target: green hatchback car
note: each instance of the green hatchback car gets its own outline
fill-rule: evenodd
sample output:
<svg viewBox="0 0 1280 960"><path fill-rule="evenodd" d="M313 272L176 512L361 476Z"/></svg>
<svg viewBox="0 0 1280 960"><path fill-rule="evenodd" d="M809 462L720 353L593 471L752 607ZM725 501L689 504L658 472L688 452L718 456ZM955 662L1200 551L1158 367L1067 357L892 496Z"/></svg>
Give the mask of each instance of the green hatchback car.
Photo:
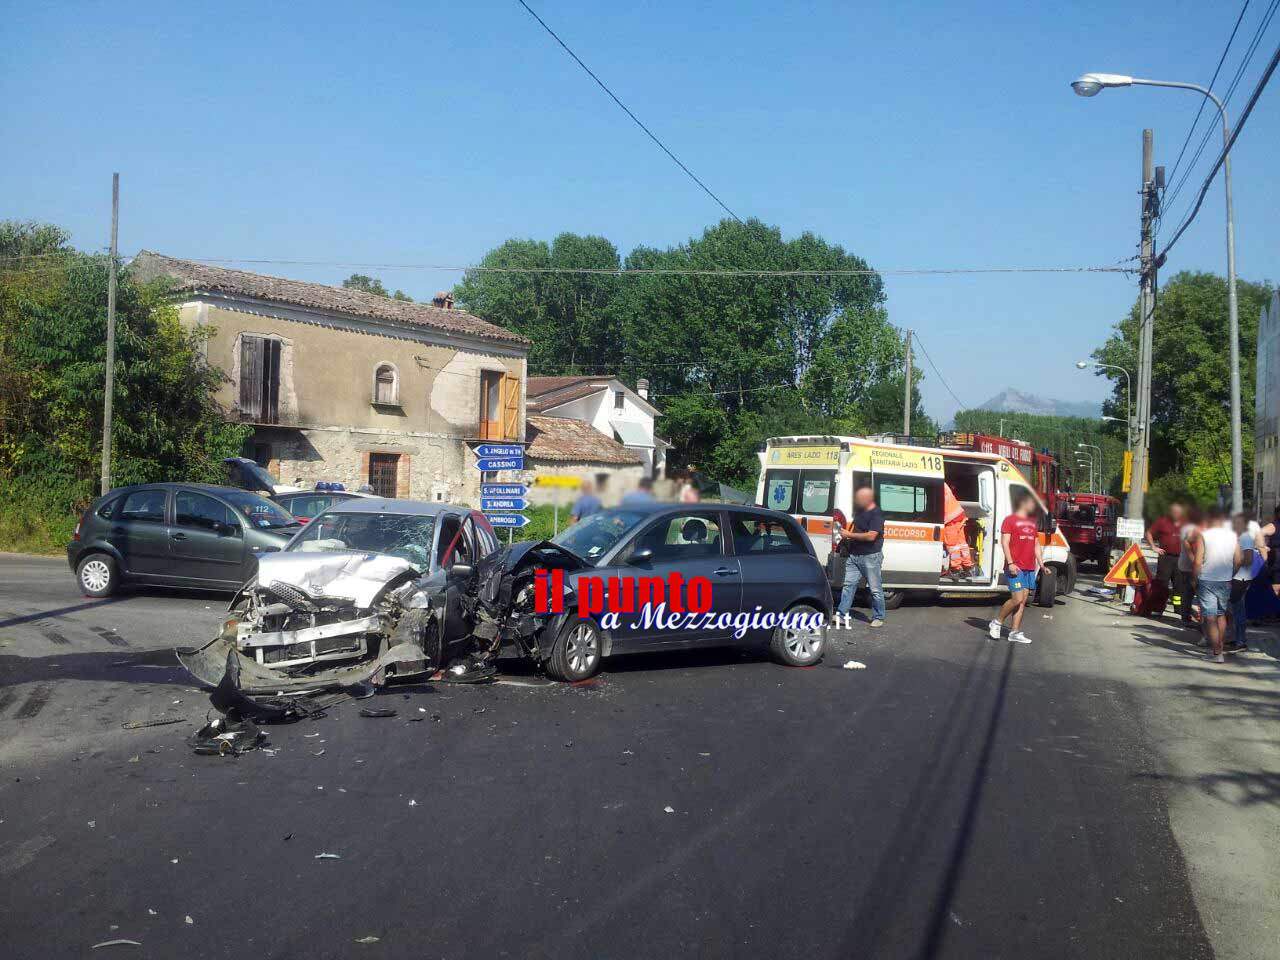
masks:
<svg viewBox="0 0 1280 960"><path fill-rule="evenodd" d="M280 505L242 489L202 484L160 483L119 488L96 500L84 513L67 548L68 561L85 596L106 597L124 583L234 591L255 573L259 554L278 551L302 525Z"/></svg>

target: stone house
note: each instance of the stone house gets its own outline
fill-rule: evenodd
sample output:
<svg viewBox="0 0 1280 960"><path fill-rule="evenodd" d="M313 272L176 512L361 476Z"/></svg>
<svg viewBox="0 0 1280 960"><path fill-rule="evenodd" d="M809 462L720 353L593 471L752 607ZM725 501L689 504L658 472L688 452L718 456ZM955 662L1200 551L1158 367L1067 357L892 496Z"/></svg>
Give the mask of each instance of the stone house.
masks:
<svg viewBox="0 0 1280 960"><path fill-rule="evenodd" d="M634 391L616 378L579 376L528 377L527 398L529 412L581 421L588 424L599 433L619 443L640 458L647 476L660 479L664 474L669 444L655 434L655 420L661 412L648 401L648 381L641 379Z"/></svg>
<svg viewBox="0 0 1280 960"><path fill-rule="evenodd" d="M367 483L380 495L478 503L480 473L475 468L474 445L485 440L520 442L525 436L524 388L529 340L454 307L450 295L441 294L430 304L400 301L356 290L279 278L170 258L144 250L133 260L132 271L144 280L167 277L183 324L208 328L207 358L229 377L216 397L232 419L254 426L246 452L284 484L312 487L317 481L339 481L352 490Z"/></svg>

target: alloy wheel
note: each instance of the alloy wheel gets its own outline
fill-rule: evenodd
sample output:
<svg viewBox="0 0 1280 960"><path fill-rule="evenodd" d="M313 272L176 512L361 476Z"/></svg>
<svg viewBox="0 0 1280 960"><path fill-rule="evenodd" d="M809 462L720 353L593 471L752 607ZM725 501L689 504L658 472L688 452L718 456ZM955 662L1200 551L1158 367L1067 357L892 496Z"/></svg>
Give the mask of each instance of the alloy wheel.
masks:
<svg viewBox="0 0 1280 960"><path fill-rule="evenodd" d="M597 634L592 627L584 623L574 627L566 641L565 658L572 673L576 675L585 674L593 668L599 655Z"/></svg>
<svg viewBox="0 0 1280 960"><path fill-rule="evenodd" d="M804 627L793 627L784 628L783 635L783 644L790 655L797 659L806 661L815 660L821 656L824 644L823 630Z"/></svg>

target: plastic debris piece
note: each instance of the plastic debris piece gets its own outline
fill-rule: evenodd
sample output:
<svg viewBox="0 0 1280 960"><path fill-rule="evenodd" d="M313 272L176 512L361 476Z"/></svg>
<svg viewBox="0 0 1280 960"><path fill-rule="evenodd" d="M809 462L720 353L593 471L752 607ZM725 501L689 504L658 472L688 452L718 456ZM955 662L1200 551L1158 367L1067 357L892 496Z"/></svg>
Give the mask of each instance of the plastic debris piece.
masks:
<svg viewBox="0 0 1280 960"><path fill-rule="evenodd" d="M130 757L128 761L130 763L140 763L140 755L135 755Z"/></svg>
<svg viewBox="0 0 1280 960"><path fill-rule="evenodd" d="M293 833L289 833L282 838L284 842L285 841L292 839L293 835Z"/></svg>
<svg viewBox="0 0 1280 960"><path fill-rule="evenodd" d="M418 804L417 803L416 799L412 799L408 802L410 807L414 807Z"/></svg>
<svg viewBox="0 0 1280 960"><path fill-rule="evenodd" d="M174 858L170 860L171 864L176 864L180 863L178 858Z"/></svg>
<svg viewBox="0 0 1280 960"><path fill-rule="evenodd" d="M418 712L423 714L427 713L427 712L426 708L422 707L418 707Z"/></svg>
<svg viewBox="0 0 1280 960"><path fill-rule="evenodd" d="M95 950L104 947L128 945L141 947L143 945L138 941L127 939L114 939L95 944L90 948Z"/></svg>
<svg viewBox="0 0 1280 960"><path fill-rule="evenodd" d="M92 828L96 827L96 820L88 820L87 824L89 828Z"/></svg>
<svg viewBox="0 0 1280 960"><path fill-rule="evenodd" d="M341 856L331 853L323 852L315 855L314 859L321 860L340 860Z"/></svg>
<svg viewBox="0 0 1280 960"><path fill-rule="evenodd" d="M357 939L353 942L360 944L370 944L380 942L380 937L369 935Z"/></svg>
<svg viewBox="0 0 1280 960"><path fill-rule="evenodd" d="M131 730L149 727L167 725L185 722L189 719L186 717L175 717L159 716L143 721L128 721L121 724L121 728Z"/></svg>
<svg viewBox="0 0 1280 960"><path fill-rule="evenodd" d="M184 917L184 923L188 925L194 925L194 920L189 914Z"/></svg>
<svg viewBox="0 0 1280 960"><path fill-rule="evenodd" d="M674 814L675 812L674 808L669 805L664 807L664 812L668 814Z"/></svg>
<svg viewBox="0 0 1280 960"><path fill-rule="evenodd" d="M849 670L861 670L867 668L865 663L858 661L851 660L844 663L842 668Z"/></svg>
<svg viewBox="0 0 1280 960"><path fill-rule="evenodd" d="M318 757L322 756L326 753L326 749L321 749L313 753L313 756Z"/></svg>
<svg viewBox="0 0 1280 960"><path fill-rule="evenodd" d="M700 752L699 755L703 757L710 757L712 753L708 752Z"/></svg>
<svg viewBox="0 0 1280 960"><path fill-rule="evenodd" d="M359 712L360 717L373 718L393 718L397 716L397 710L393 708L362 708Z"/></svg>
<svg viewBox="0 0 1280 960"><path fill-rule="evenodd" d="M316 733L308 734L304 735L304 738L313 738L321 736L319 732L314 732Z"/></svg>
<svg viewBox="0 0 1280 960"><path fill-rule="evenodd" d="M158 912L151 908L148 908L148 914L152 916L156 916Z"/></svg>

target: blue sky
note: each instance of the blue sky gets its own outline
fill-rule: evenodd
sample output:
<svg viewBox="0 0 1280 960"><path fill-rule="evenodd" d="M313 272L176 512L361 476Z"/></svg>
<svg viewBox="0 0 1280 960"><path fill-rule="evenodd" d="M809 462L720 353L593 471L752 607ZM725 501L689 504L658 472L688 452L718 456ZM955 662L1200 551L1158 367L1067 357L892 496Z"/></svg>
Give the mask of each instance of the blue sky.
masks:
<svg viewBox="0 0 1280 960"><path fill-rule="evenodd" d="M7 52L0 62L0 217L36 218L65 225L81 248L101 248L108 240L110 173L122 173L121 249L150 248L177 256L467 264L511 235L550 238L562 230L606 234L624 253L639 243L664 246L697 234L722 214L603 94L514 0L472 3L262 4L21 4L0 0ZM884 269L1110 264L1135 252L1141 127L1155 128L1157 162L1171 166L1199 103L1193 93L1133 88L1080 100L1067 83L1086 69L1207 83L1240 5L1169 2L1155 15L1149 3L782 3L740 2L599 4L578 0L530 0L535 9L737 213L777 225L789 236L810 229ZM1101 399L1105 384L1074 368L1132 303L1135 282L1121 275L887 277L888 309L896 325L915 328L961 401L974 406L1006 386L1060 399ZM1239 274L1251 280L1280 279L1280 192L1273 173L1280 150L1280 80L1264 94L1234 152ZM1166 269L1225 269L1222 192L1218 184ZM459 275L420 270L383 270L383 280L420 298L452 285ZM1238 113L1280 36L1280 21L1268 33L1229 107ZM262 266L253 269L336 284L353 270L344 266ZM1224 88L1267 3L1252 3L1219 85ZM944 420L957 405L927 367L926 407ZM1192 178L1197 185L1212 161L1213 141Z"/></svg>

